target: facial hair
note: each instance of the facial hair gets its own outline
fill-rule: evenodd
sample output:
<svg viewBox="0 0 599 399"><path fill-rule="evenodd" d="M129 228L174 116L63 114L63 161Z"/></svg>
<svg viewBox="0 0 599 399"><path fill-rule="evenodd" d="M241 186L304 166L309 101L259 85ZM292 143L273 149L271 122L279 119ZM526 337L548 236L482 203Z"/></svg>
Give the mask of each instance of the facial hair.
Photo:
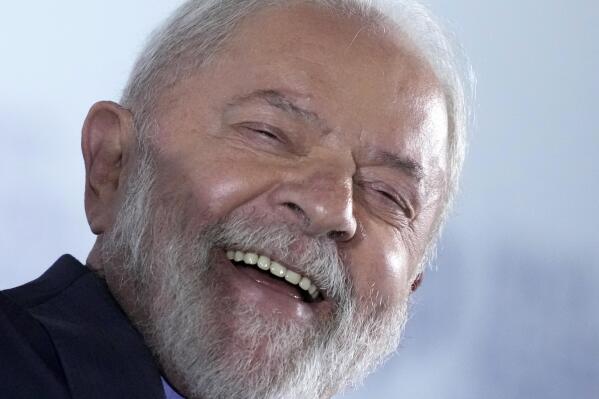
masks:
<svg viewBox="0 0 599 399"><path fill-rule="evenodd" d="M113 227L100 241L100 256L111 290L152 351L164 374L177 384L177 388L189 398L232 399L290 399L326 397L358 383L397 348L404 325L407 302L388 304L378 298L375 291L359 298L332 239L308 239L294 226L276 223L252 212L235 212L213 223L194 230L191 204L158 202L154 157L149 149L142 146L137 167L128 180L126 196ZM255 307L229 297L215 258L217 252L226 248L266 248L281 255L301 273L308 275L336 306L330 317L317 319L316 323L306 325L265 314ZM304 250L296 254L288 249L301 240Z"/></svg>

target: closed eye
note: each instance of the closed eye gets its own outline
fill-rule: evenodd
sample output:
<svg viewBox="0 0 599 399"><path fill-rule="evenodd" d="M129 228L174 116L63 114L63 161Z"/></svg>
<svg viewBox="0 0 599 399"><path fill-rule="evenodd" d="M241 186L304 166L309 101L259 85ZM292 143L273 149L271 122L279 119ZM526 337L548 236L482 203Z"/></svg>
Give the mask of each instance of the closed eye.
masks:
<svg viewBox="0 0 599 399"><path fill-rule="evenodd" d="M399 217L404 220L412 220L415 214L413 209L406 200L393 190L387 189L387 187L376 182L363 182L361 185L363 194L373 208L395 220Z"/></svg>
<svg viewBox="0 0 599 399"><path fill-rule="evenodd" d="M276 140L278 140L278 137L274 134L266 130L258 129L249 129L252 130L269 138Z"/></svg>
<svg viewBox="0 0 599 399"><path fill-rule="evenodd" d="M406 208L402 201L397 199L396 196L386 191L375 189L377 190L373 190L378 194L384 199L392 204L402 208Z"/></svg>
<svg viewBox="0 0 599 399"><path fill-rule="evenodd" d="M275 140L281 142L285 141L281 138L283 137L282 132L278 129L271 126L260 123L246 123L241 125L244 128L258 134L262 135L262 136L271 140Z"/></svg>

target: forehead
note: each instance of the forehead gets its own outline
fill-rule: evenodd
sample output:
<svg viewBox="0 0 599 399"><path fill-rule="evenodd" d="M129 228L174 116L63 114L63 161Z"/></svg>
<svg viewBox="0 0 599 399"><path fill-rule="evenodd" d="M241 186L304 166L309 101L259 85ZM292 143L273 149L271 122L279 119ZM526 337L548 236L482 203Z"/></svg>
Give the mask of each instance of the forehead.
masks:
<svg viewBox="0 0 599 399"><path fill-rule="evenodd" d="M416 53L398 30L389 26L378 30L370 23L357 17L341 16L339 12L313 5L299 4L285 7L270 7L247 17L237 28L220 53L201 75L203 93L223 103L246 97L258 91L274 91L285 94L294 105L318 117L330 132L335 132L333 139L345 141L359 152L373 146L407 152L420 163L427 164L426 154L443 152L447 133L447 120L445 104L440 86L430 67Z"/></svg>

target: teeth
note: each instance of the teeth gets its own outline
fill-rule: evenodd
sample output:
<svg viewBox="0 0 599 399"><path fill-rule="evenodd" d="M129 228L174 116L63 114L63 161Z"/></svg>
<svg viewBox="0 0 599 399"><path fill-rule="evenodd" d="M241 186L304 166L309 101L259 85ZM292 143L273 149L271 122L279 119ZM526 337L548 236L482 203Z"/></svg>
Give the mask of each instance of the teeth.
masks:
<svg viewBox="0 0 599 399"><path fill-rule="evenodd" d="M314 299L318 298L319 292L318 288L311 282L311 280L291 270L288 270L286 267L275 261L271 261L269 257L252 252L248 252L228 250L226 254L227 259L237 262L242 262L249 265L254 265L265 271L269 270L273 275L284 279L292 285L298 285L301 289L305 291Z"/></svg>
<svg viewBox="0 0 599 399"><path fill-rule="evenodd" d="M308 278L304 277L303 277L299 283L300 288L301 288L304 290L308 291L311 286L312 286L311 282Z"/></svg>
<svg viewBox="0 0 599 399"><path fill-rule="evenodd" d="M279 262L272 261L270 267L270 272L274 275L278 277L284 277L287 271L287 269L283 266L278 263Z"/></svg>
<svg viewBox="0 0 599 399"><path fill-rule="evenodd" d="M270 268L270 264L271 262L269 258L265 256L260 256L258 259L257 264L260 269L265 270L269 270Z"/></svg>
<svg viewBox="0 0 599 399"><path fill-rule="evenodd" d="M285 277L285 280L294 285L297 285L300 281L302 277L301 275L290 270L287 270Z"/></svg>
<svg viewBox="0 0 599 399"><path fill-rule="evenodd" d="M254 253L246 253L243 258L243 261L247 264L251 265L255 265L257 263L258 259L258 255Z"/></svg>
<svg viewBox="0 0 599 399"><path fill-rule="evenodd" d="M233 260L237 262L238 262L242 261L244 257L244 253L240 251L236 251L234 255L234 256Z"/></svg>

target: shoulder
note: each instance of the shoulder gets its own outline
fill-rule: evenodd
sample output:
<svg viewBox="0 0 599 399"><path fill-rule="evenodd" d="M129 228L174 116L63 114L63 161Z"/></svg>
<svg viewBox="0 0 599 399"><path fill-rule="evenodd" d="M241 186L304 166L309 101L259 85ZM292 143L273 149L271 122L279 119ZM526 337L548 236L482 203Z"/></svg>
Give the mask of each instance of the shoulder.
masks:
<svg viewBox="0 0 599 399"><path fill-rule="evenodd" d="M158 368L151 353L142 338L112 296L105 282L71 256L65 255L59 259L39 278L20 287L0 292L0 389L0 397L5 394L4 387L12 381L20 381L7 397L32 398L46 397L59 398L66 397L59 390L68 390L69 395L90 399L116 397L139 398L162 398L164 394Z"/></svg>
<svg viewBox="0 0 599 399"><path fill-rule="evenodd" d="M70 255L63 255L43 274L36 279L21 286L2 291L0 291L3 294L16 304L26 309L34 307L50 300L57 295L59 295L80 278L91 272L76 259Z"/></svg>
<svg viewBox="0 0 599 399"><path fill-rule="evenodd" d="M71 256L66 255L60 258L50 269L37 279L22 286L0 292L0 359L0 384L3 393L11 397L33 398L43 396L60 398L69 396L64 374L52 340L42 323L33 315L32 309L58 295L85 273L85 268Z"/></svg>

